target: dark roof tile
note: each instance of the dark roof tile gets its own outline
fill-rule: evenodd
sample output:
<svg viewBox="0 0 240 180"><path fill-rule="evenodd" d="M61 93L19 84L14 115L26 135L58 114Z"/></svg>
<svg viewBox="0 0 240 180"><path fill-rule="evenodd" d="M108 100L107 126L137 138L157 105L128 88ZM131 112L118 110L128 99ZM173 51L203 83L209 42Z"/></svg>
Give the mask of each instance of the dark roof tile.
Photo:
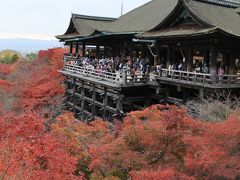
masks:
<svg viewBox="0 0 240 180"><path fill-rule="evenodd" d="M235 12L235 9L221 6L217 6L212 4L208 4L201 2L193 0L192 0L188 2L187 3L192 12L198 17L202 20L209 24L222 30L230 34L232 34L236 36L240 36L240 19L239 15Z"/></svg>

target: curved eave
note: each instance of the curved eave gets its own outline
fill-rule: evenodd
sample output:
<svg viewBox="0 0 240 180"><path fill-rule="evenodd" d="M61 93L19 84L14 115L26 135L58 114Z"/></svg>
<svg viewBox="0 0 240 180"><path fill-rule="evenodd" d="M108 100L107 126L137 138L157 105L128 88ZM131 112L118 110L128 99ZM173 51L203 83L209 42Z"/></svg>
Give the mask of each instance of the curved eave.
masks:
<svg viewBox="0 0 240 180"><path fill-rule="evenodd" d="M155 31L141 34L136 36L137 38L141 39L145 39L149 40L156 39L160 40L165 39L177 39L182 38L186 39L188 38L190 39L196 37L201 37L211 35L215 35L219 34L235 39L240 40L240 36L237 36L222 30L216 27L212 28L202 29L194 32L194 30L186 30L184 33L184 29L183 32L178 34L179 30L172 31L177 33L174 34L175 33L170 34L169 31L167 34L167 30L159 31ZM189 31L191 32L187 33L185 32Z"/></svg>
<svg viewBox="0 0 240 180"><path fill-rule="evenodd" d="M228 37L234 38L235 39L240 40L240 36L238 36L223 30L219 28L218 29L218 33L219 33Z"/></svg>
<svg viewBox="0 0 240 180"><path fill-rule="evenodd" d="M222 32L226 32L228 36L239 37L240 35L240 25L239 27L240 21L239 22L240 17L237 17L237 14L234 13L234 9L229 7L222 6L211 4L207 6L205 2L199 1L191 1L183 0L185 3L186 8L191 12L194 17L194 18L198 18L198 20L207 24L211 27L215 27L222 31Z"/></svg>
<svg viewBox="0 0 240 180"><path fill-rule="evenodd" d="M100 33L99 31L99 33L95 33L89 36L81 36L77 35L72 37L66 38L61 38L61 34L60 36L56 36L56 38L60 39L61 42L72 42L81 41L93 39L104 37L115 36L127 35L131 36L131 35L133 36L140 33L141 32L120 32L116 33L104 32Z"/></svg>

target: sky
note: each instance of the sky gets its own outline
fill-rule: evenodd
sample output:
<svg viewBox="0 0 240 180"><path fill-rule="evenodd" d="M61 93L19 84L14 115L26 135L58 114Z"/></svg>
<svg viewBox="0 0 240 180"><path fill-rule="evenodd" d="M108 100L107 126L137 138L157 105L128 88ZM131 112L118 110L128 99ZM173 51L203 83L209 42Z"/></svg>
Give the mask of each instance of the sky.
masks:
<svg viewBox="0 0 240 180"><path fill-rule="evenodd" d="M113 17L119 17L121 13L121 8L122 0L1 0L0 23L0 39L19 38L33 39L48 40L53 40L55 35L63 34L66 30L69 24L71 13L75 13L79 14L96 16ZM133 9L150 1L151 0L123 0L123 12L124 14Z"/></svg>

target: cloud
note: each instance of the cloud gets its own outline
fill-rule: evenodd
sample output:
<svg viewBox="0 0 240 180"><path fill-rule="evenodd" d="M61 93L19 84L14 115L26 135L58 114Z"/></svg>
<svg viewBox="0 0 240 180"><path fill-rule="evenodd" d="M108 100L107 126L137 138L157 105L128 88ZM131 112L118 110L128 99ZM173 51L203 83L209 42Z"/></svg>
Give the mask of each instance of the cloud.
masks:
<svg viewBox="0 0 240 180"><path fill-rule="evenodd" d="M56 40L54 36L48 35L32 34L28 34L12 33L4 32L0 32L0 39L27 39L42 40Z"/></svg>

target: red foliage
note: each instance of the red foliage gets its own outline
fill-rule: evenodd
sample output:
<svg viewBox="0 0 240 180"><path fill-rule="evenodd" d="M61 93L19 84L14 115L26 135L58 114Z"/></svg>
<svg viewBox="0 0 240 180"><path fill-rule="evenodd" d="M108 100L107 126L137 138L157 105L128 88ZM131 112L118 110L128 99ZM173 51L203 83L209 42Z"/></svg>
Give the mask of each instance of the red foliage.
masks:
<svg viewBox="0 0 240 180"><path fill-rule="evenodd" d="M185 111L173 106L163 106L157 105L142 111L138 111L130 113L123 123L119 123L115 126L109 123L97 120L89 124L77 122L71 113L67 113L58 117L56 123L52 125L50 133L45 132L42 124L43 120L32 114L17 117L12 114L8 114L1 117L0 122L0 148L5 150L0 152L1 172L7 170L7 176L11 177L15 177L21 174L28 178L45 177L48 179L65 177L73 179L84 176L90 178L113 177L139 179L214 179L218 178L233 179L237 177L240 173L239 168L240 160L239 156L240 152L239 146L240 129L239 131L240 119L232 117L223 123L206 123L195 121L188 116ZM8 168L10 162L12 165Z"/></svg>
<svg viewBox="0 0 240 180"><path fill-rule="evenodd" d="M96 120L88 124L77 121L71 113L65 113L56 118L56 122L51 125L49 133L44 128L45 119L38 115L50 114L51 105L56 106L59 101L56 97L61 97L64 91L61 84L62 76L56 71L62 67L62 55L65 49L58 48L45 51L40 51L38 60L31 63L20 61L5 69L0 66L0 74L4 80L0 80L1 92L6 91L9 98L13 97L13 108L17 113L0 112L0 178L5 177L11 179L72 179L91 178L99 179L107 178L112 179L116 178L128 179L209 179L237 179L240 175L240 117L232 116L222 123L207 123L194 120L188 116L185 110L172 106L155 105L142 111L136 111L128 114L124 121L113 124L100 120ZM0 93L1 99L7 98L4 93ZM18 113L23 115L16 115Z"/></svg>
<svg viewBox="0 0 240 180"><path fill-rule="evenodd" d="M40 118L33 114L18 116L11 114L6 113L0 117L0 163L0 177L3 176L10 178L25 179L74 179L74 171L77 163L76 159L69 154L66 150L66 145L61 143L52 135L45 132L43 126L43 119Z"/></svg>
<svg viewBox="0 0 240 180"><path fill-rule="evenodd" d="M5 90L9 90L10 86L11 88L11 83L7 80L1 80L0 78L0 88L3 88Z"/></svg>
<svg viewBox="0 0 240 180"><path fill-rule="evenodd" d="M15 63L11 66L11 73L7 76L11 83L11 97L14 97L14 104L11 105L15 111L21 112L22 111L27 112L25 111L37 112L44 115L49 117L51 112L49 106L59 105L60 99L64 92L64 88L62 85L63 77L57 70L61 69L63 64L62 59L62 55L66 49L58 48L43 51L39 51L39 58L32 62L23 61L19 61Z"/></svg>
<svg viewBox="0 0 240 180"><path fill-rule="evenodd" d="M0 77L3 76L4 76L8 75L11 71L11 64L0 64Z"/></svg>
<svg viewBox="0 0 240 180"><path fill-rule="evenodd" d="M240 131L238 127L240 126L240 119L235 117L230 117L226 122L212 124L204 123L199 124L198 128L191 134L186 135L184 139L188 146L188 152L185 158L185 165L188 169L189 172L193 173L197 176L213 179L217 177L228 179L233 179L240 175Z"/></svg>

